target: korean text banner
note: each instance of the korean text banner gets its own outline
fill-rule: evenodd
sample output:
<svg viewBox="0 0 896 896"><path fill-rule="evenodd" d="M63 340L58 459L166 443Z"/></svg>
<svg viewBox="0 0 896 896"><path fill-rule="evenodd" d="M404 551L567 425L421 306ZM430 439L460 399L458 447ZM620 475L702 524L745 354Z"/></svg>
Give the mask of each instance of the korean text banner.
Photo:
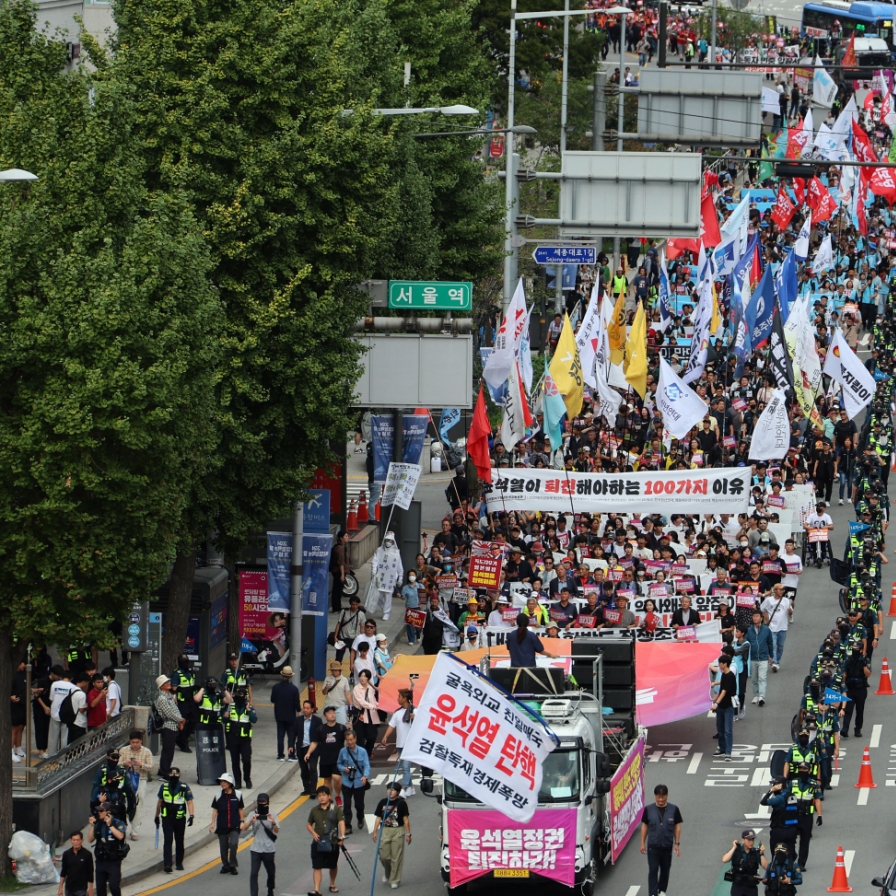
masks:
<svg viewBox="0 0 896 896"><path fill-rule="evenodd" d="M649 727L707 713L711 706L710 685L708 665L719 657L720 648L718 644L693 642L687 643L636 642L636 711L638 724Z"/></svg>
<svg viewBox="0 0 896 896"><path fill-rule="evenodd" d="M615 863L631 836L640 825L645 803L645 788L643 771L645 740L642 736L612 777L609 795L611 827L610 831L612 860Z"/></svg>
<svg viewBox="0 0 896 896"><path fill-rule="evenodd" d="M292 548L293 538L292 533L274 532L269 532L267 541L268 591L268 610L272 611L291 612L290 580L290 569L292 557Z"/></svg>
<svg viewBox="0 0 896 896"><path fill-rule="evenodd" d="M598 474L532 469L517 469L506 471L490 486L485 486L489 510L563 512L593 512L639 513L647 511L668 516L674 513L697 514L737 514L747 511L750 486L750 468L741 467L673 472Z"/></svg>
<svg viewBox="0 0 896 896"><path fill-rule="evenodd" d="M525 823L510 821L501 813L493 810L448 810L448 839L450 851L450 887L455 888L496 869L521 868L572 888L575 882L576 809L538 809L530 821Z"/></svg>
<svg viewBox="0 0 896 896"><path fill-rule="evenodd" d="M329 610L328 600L329 582L329 564L333 539L332 535L311 534L303 536L303 587L302 616L326 616Z"/></svg>
<svg viewBox="0 0 896 896"><path fill-rule="evenodd" d="M403 759L432 769L482 803L517 821L528 822L535 812L542 781L543 764L556 745L542 724L523 711L519 704L469 666L442 652L437 658L402 752Z"/></svg>
<svg viewBox="0 0 896 896"><path fill-rule="evenodd" d="M418 482L423 468L418 464L394 463L389 464L387 476L381 499L382 507L390 506L394 504L405 510L409 509Z"/></svg>

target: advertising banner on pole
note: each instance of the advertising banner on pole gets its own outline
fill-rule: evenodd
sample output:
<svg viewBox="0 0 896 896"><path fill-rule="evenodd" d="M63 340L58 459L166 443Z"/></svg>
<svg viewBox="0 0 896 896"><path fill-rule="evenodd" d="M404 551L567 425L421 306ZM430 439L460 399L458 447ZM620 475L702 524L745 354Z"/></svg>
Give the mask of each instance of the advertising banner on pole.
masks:
<svg viewBox="0 0 896 896"><path fill-rule="evenodd" d="M536 810L545 762L555 747L553 736L514 700L471 667L449 654L439 653L402 751L402 759L428 767L463 789L475 799L516 821L529 822Z"/></svg>
<svg viewBox="0 0 896 896"><path fill-rule="evenodd" d="M311 534L303 536L303 589L302 616L326 616L328 612L329 562L333 539L332 535Z"/></svg>
<svg viewBox="0 0 896 896"><path fill-rule="evenodd" d="M448 810L448 833L451 850L450 887L457 887L489 872L495 872L495 877L502 877L501 871L509 869L528 869L535 874L571 887L575 881L576 813L574 809L538 809L529 823L510 822L501 812L490 810ZM519 872L505 876L520 877Z"/></svg>
<svg viewBox="0 0 896 896"><path fill-rule="evenodd" d="M637 514L646 510L658 514L737 514L748 511L751 469L742 467L668 472L597 474L521 468L499 471L501 475L492 485L483 484L489 508L506 511L581 512L601 513L608 512Z"/></svg>
<svg viewBox="0 0 896 896"><path fill-rule="evenodd" d="M639 828L645 804L645 788L643 771L645 740L643 736L637 742L636 749L631 750L623 763L616 771L611 780L609 797L612 826L610 833L611 841L612 861L615 863L633 833Z"/></svg>
<svg viewBox="0 0 896 896"><path fill-rule="evenodd" d="M390 415L371 415L371 436L374 460L374 483L385 483L389 466L394 456L394 418ZM418 464L421 458L429 420L429 416L419 415L408 415L403 417L403 436L402 461L411 464Z"/></svg>
<svg viewBox="0 0 896 896"><path fill-rule="evenodd" d="M291 612L290 581L290 572L293 538L292 533L276 532L268 532L267 541L267 557L268 571L267 578L268 610L286 612Z"/></svg>

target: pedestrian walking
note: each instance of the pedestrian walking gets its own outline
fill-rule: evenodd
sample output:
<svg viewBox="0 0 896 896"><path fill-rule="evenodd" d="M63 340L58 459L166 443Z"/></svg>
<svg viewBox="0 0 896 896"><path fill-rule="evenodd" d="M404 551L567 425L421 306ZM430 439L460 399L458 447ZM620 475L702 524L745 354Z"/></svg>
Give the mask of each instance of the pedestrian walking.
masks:
<svg viewBox="0 0 896 896"><path fill-rule="evenodd" d="M125 842L126 828L124 823L112 817L108 803L101 803L96 810L96 814L89 817L88 842L95 843L95 871L97 896L107 896L107 892L114 896L121 896L121 864L129 846Z"/></svg>
<svg viewBox="0 0 896 896"><path fill-rule="evenodd" d="M862 654L862 642L856 638L852 644L850 655L846 662L844 675L845 679L847 700L841 724L840 738L849 738L849 727L855 710L855 736L861 737L864 720L864 710L868 692L868 679L871 675L870 660Z"/></svg>
<svg viewBox="0 0 896 896"><path fill-rule="evenodd" d="M195 817L193 795L189 786L180 781L180 768L172 767L169 771L167 780L159 789L155 813L155 826L160 827L160 818L164 837L163 854L163 864L165 873L172 873L172 860L177 870L184 870L183 862L185 851L185 828L192 825ZM174 845L174 853L172 856L172 841Z"/></svg>
<svg viewBox="0 0 896 896"><path fill-rule="evenodd" d="M298 731L297 726L297 717L302 707L299 689L292 681L294 673L290 665L286 665L280 669L280 680L271 688L271 698L277 730L277 759L284 762L288 757L291 761L297 761L296 746Z"/></svg>
<svg viewBox="0 0 896 896"><path fill-rule="evenodd" d="M358 681L353 690L353 703L359 713L354 722L353 728L358 738L359 745L363 747L371 758L376 743L379 726L381 722L380 712L378 708L378 692L372 681L372 677L368 671L364 670L358 675Z"/></svg>
<svg viewBox="0 0 896 896"><path fill-rule="evenodd" d="M158 689L158 694L153 704L154 710L162 721L162 727L160 733L162 744L159 763L159 777L167 778L173 760L176 742L179 733L183 732L189 723L182 715L172 691L171 679L164 674L157 677L155 682Z"/></svg>
<svg viewBox="0 0 896 896"><path fill-rule="evenodd" d="M274 896L276 868L275 864L276 842L280 828L277 816L270 810L268 793L262 793L258 795L256 809L241 825L241 831L252 829L254 839L250 848L251 865L250 874L250 896L258 896L258 879L261 867L264 864L267 877L267 896Z"/></svg>
<svg viewBox="0 0 896 896"><path fill-rule="evenodd" d="M244 806L241 794L235 789L233 775L224 772L218 780L221 786L221 791L212 802L212 819L208 831L217 835L222 863L221 874L238 874L238 863L237 852L240 828L244 820Z"/></svg>
<svg viewBox="0 0 896 896"><path fill-rule="evenodd" d="M334 660L329 665L330 674L325 678L322 688L322 693L327 699L327 704L333 707L336 713L336 719L340 725L348 725L348 709L352 704L351 688L348 680L342 673L342 663ZM356 657L352 655L352 663ZM372 645L370 650L372 654Z"/></svg>
<svg viewBox="0 0 896 896"><path fill-rule="evenodd" d="M317 752L320 746L323 723L321 719L314 714L313 706L309 700L305 700L302 704L302 714L297 723L296 734L296 744L300 766L300 770L304 788L303 793L312 797L316 792L318 777L318 756ZM294 761L294 757L290 756L290 761Z"/></svg>
<svg viewBox="0 0 896 896"><path fill-rule="evenodd" d="M756 833L751 829L743 830L740 841L734 840L732 847L722 857L722 864L731 863L731 870L725 874L725 880L731 882L730 896L758 896L758 886L760 879L759 868L766 869L768 865L764 845L755 848Z"/></svg>
<svg viewBox="0 0 896 896"><path fill-rule="evenodd" d="M399 767L402 773L402 785L401 796L405 799L415 794L415 789L411 785L411 766L409 761L403 760L400 757L414 718L414 708L412 702L412 691L408 689L399 689L398 694L399 709L391 717L382 741L384 748L390 735L394 732L396 739L396 746L399 759Z"/></svg>
<svg viewBox="0 0 896 896"><path fill-rule="evenodd" d="M329 893L339 893L336 883L338 869L339 851L344 842L345 830L343 810L332 801L330 788L321 785L316 792L318 805L311 809L306 826L312 837L311 854L314 884L314 889L308 896L321 896L320 890L323 869L329 870Z"/></svg>
<svg viewBox="0 0 896 896"><path fill-rule="evenodd" d="M342 605L347 567L347 562L345 552L344 539L347 533L345 530L339 530L336 535L335 541L331 550L329 565L329 570L333 578L331 597L331 612L340 613L343 609Z"/></svg>
<svg viewBox="0 0 896 896"><path fill-rule="evenodd" d="M681 825L683 821L680 811L677 806L668 801L668 786L659 783L654 789L654 803L646 807L642 815L640 852L648 856L648 896L658 896L667 892L673 851L678 858L681 854L680 849Z"/></svg>
<svg viewBox="0 0 896 896"><path fill-rule="evenodd" d="M338 763L339 754L344 744L344 737L347 729L337 721L336 708L327 705L324 709L325 723L321 726L319 747L314 751L319 754L320 768L320 774L328 788L332 788L332 795L337 806L342 806L341 792L342 788L342 778Z"/></svg>
<svg viewBox="0 0 896 896"><path fill-rule="evenodd" d="M398 781L394 780L387 785L387 797L380 800L376 808L374 826L372 833L373 841L377 842L379 830L382 825L382 837L379 848L379 858L383 865L383 882L389 882L392 889L398 888L401 881L405 846L410 845L412 838L408 803L401 795L401 788Z"/></svg>
<svg viewBox="0 0 896 896"><path fill-rule="evenodd" d="M369 781L371 769L369 755L363 747L358 745L354 731L346 731L344 741L344 746L339 754L338 765L342 773L343 809L346 821L345 826L345 837L353 833L352 823L352 805L354 801L358 829L363 829L365 822L365 812L364 803L366 790L370 787Z"/></svg>
<svg viewBox="0 0 896 896"><path fill-rule="evenodd" d="M771 631L764 623L761 610L757 608L752 613L752 623L746 633L746 638L751 647L751 673L754 697L751 702L760 706L765 704L767 681L768 665L774 654L774 646Z"/></svg>
<svg viewBox="0 0 896 896"><path fill-rule="evenodd" d="M773 586L771 595L762 602L761 607L765 621L771 631L774 648L774 653L772 663L772 671L777 673L780 667L790 620L793 613L791 601L784 596L784 586L780 583Z"/></svg>
<svg viewBox="0 0 896 896"><path fill-rule="evenodd" d="M63 852L60 870L60 880L58 888L58 896L94 896L94 863L93 856L87 849L83 848L83 835L79 830L70 834L71 847Z"/></svg>
<svg viewBox="0 0 896 896"><path fill-rule="evenodd" d="M731 658L725 654L721 654L717 661L721 675L718 684L718 693L712 704L712 708L715 712L718 737L718 748L713 755L721 757L726 761L730 761L733 742L733 723L737 690L736 676L731 670L730 664Z"/></svg>
<svg viewBox="0 0 896 896"><path fill-rule="evenodd" d="M128 779L132 790L136 798L136 806L134 814L131 820L131 828L130 839L134 841L138 839L138 830L143 819L146 814L146 794L149 778L154 768L154 758L151 752L143 743L143 732L139 730L132 730L129 734L129 743L121 750L119 763Z"/></svg>

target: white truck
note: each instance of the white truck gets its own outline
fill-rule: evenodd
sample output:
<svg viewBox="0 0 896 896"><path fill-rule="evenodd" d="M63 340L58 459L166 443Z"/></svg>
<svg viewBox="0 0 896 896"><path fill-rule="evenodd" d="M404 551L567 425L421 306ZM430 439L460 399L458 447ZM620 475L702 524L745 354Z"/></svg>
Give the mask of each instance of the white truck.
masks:
<svg viewBox="0 0 896 896"><path fill-rule="evenodd" d="M527 669L521 680L514 669L489 669L488 674L544 719L560 741L545 763L536 812L527 823L517 822L481 803L447 780L438 783L424 773L421 791L437 797L441 806L440 872L451 896L461 896L469 882L479 878L552 880L580 890L583 896L590 896L601 866L616 860L630 837L638 828L645 803L643 763L646 731L634 725L634 705L613 714L604 711L604 656L587 657L593 685L587 691L566 678L559 669ZM573 672L583 667L582 661L573 664ZM601 653L608 648L605 643L597 645ZM633 667L629 676L634 685Z"/></svg>

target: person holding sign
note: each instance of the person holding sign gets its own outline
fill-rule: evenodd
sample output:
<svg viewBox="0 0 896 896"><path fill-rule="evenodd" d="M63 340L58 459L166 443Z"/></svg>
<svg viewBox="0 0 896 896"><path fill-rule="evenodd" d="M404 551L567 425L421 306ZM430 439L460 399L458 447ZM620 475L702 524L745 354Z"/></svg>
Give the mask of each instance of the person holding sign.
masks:
<svg viewBox="0 0 896 896"><path fill-rule="evenodd" d="M600 628L632 629L637 626L637 620L634 613L628 609L628 594L625 592L617 592L615 600L617 606L616 610L610 609L603 610L604 621Z"/></svg>
<svg viewBox="0 0 896 896"><path fill-rule="evenodd" d="M675 610L672 616L671 626L675 631L684 626L695 626L699 624L701 620L697 611L691 608L691 598L685 595L681 599L681 605L679 609ZM617 595L617 603L620 597Z"/></svg>
<svg viewBox="0 0 896 896"><path fill-rule="evenodd" d="M809 549L817 568L821 568L824 558L830 559L829 543L830 533L834 528L833 520L826 512L826 503L822 501L816 504L816 512L808 516L803 526L809 539Z"/></svg>
<svg viewBox="0 0 896 896"><path fill-rule="evenodd" d="M407 582L402 588L400 594L405 603L406 610L411 609L419 609L419 591L417 585L417 575L416 570L408 570L407 577ZM407 640L409 645L415 645L419 632L419 628L407 622L406 627Z"/></svg>

